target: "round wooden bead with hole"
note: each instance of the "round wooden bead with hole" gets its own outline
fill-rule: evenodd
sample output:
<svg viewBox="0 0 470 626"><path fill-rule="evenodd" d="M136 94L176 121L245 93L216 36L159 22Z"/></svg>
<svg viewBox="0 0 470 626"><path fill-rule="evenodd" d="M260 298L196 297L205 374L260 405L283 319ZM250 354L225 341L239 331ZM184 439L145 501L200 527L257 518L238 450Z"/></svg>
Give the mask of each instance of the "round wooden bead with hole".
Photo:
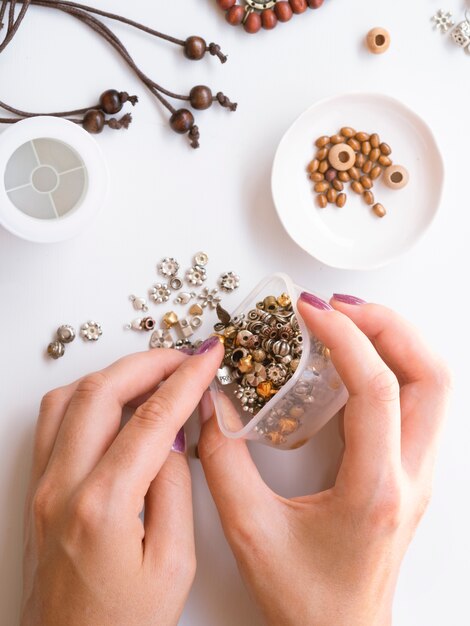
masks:
<svg viewBox="0 0 470 626"><path fill-rule="evenodd" d="M389 49L391 41L390 35L386 29L382 28L373 28L367 35L366 40L367 46L370 52L374 54L381 54L385 52Z"/></svg>
<svg viewBox="0 0 470 626"><path fill-rule="evenodd" d="M348 171L355 165L356 155L353 149L348 145L343 143L335 145L329 150L328 159L332 167L338 171Z"/></svg>
<svg viewBox="0 0 470 626"><path fill-rule="evenodd" d="M401 189L407 185L409 181L409 175L407 170L403 166L397 165L391 165L384 171L383 178L384 183L390 188L396 190Z"/></svg>

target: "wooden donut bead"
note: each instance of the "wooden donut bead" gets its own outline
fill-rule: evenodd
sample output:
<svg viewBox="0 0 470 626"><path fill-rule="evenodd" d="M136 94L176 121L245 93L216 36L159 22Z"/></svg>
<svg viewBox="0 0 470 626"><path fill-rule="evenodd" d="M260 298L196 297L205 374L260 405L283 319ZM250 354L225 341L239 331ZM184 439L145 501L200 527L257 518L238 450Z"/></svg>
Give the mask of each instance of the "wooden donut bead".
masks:
<svg viewBox="0 0 470 626"><path fill-rule="evenodd" d="M366 40L367 46L370 52L374 54L381 54L387 51L390 45L391 40L390 35L386 29L382 28L373 28L367 35Z"/></svg>
<svg viewBox="0 0 470 626"><path fill-rule="evenodd" d="M246 32L250 34L253 34L257 32L261 29L262 23L261 17L258 13L252 12L247 17L243 25Z"/></svg>
<svg viewBox="0 0 470 626"><path fill-rule="evenodd" d="M409 181L409 174L405 167L398 165L391 165L384 171L383 176L383 180L385 184L390 188L396 190L401 189L407 185Z"/></svg>
<svg viewBox="0 0 470 626"><path fill-rule="evenodd" d="M277 17L280 22L287 22L292 18L293 12L291 7L287 1L282 0L282 1L276 3L274 10Z"/></svg>
<svg viewBox="0 0 470 626"><path fill-rule="evenodd" d="M306 11L307 7L307 1L305 0L289 0L289 3L292 9L293 13L298 14L300 14Z"/></svg>
<svg viewBox="0 0 470 626"><path fill-rule="evenodd" d="M261 17L262 21L262 25L264 29L269 30L273 29L277 25L278 19L273 9L267 9L262 12Z"/></svg>
<svg viewBox="0 0 470 626"><path fill-rule="evenodd" d="M347 171L354 167L356 159L356 152L348 145L343 143L335 145L329 150L328 159L332 167L338 171Z"/></svg>
<svg viewBox="0 0 470 626"><path fill-rule="evenodd" d="M239 5L233 5L226 13L226 21L230 24L234 26L241 24L245 15L245 11L243 7Z"/></svg>

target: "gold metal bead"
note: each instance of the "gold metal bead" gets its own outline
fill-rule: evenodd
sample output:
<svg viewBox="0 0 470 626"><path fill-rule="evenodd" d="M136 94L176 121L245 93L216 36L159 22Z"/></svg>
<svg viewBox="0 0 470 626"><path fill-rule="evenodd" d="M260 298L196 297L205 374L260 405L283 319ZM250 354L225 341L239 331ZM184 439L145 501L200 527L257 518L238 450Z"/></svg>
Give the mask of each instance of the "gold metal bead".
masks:
<svg viewBox="0 0 470 626"><path fill-rule="evenodd" d="M166 328L170 328L174 326L178 323L179 320L177 314L173 311L168 311L163 317L163 324L164 324Z"/></svg>
<svg viewBox="0 0 470 626"><path fill-rule="evenodd" d="M275 311L278 307L277 299L273 296L268 296L263 300L264 310L270 312Z"/></svg>
<svg viewBox="0 0 470 626"><path fill-rule="evenodd" d="M287 293L283 293L278 297L277 302L281 307L289 307L291 304L291 299Z"/></svg>
<svg viewBox="0 0 470 626"><path fill-rule="evenodd" d="M244 357L239 361L238 366L239 371L245 374L250 372L252 371L254 366L252 362L252 357L253 356L249 355L245 357Z"/></svg>
<svg viewBox="0 0 470 626"><path fill-rule="evenodd" d="M200 305L196 303L191 306L189 310L189 314L193 316L199 316L203 314L203 309Z"/></svg>
<svg viewBox="0 0 470 626"><path fill-rule="evenodd" d="M276 432L271 432L266 434L266 437L275 445L281 445L285 443L286 439L284 435L283 436L280 432L274 431Z"/></svg>
<svg viewBox="0 0 470 626"><path fill-rule="evenodd" d="M217 337L222 345L224 345L226 341L226 337L224 335L217 333L213 333L211 336Z"/></svg>
<svg viewBox="0 0 470 626"><path fill-rule="evenodd" d="M297 418L297 419L303 416L305 412L303 408L300 406L295 406L290 409L289 414L292 418Z"/></svg>
<svg viewBox="0 0 470 626"><path fill-rule="evenodd" d="M231 339L235 338L238 333L238 330L233 326L227 326L224 331L224 336L227 338Z"/></svg>
<svg viewBox="0 0 470 626"><path fill-rule="evenodd" d="M297 430L299 425L298 421L292 417L285 417L280 419L277 425L281 434L286 436L291 434Z"/></svg>
<svg viewBox="0 0 470 626"><path fill-rule="evenodd" d="M252 356L254 360L254 361L262 363L266 358L266 353L264 350L260 349L256 349L252 351Z"/></svg>
<svg viewBox="0 0 470 626"><path fill-rule="evenodd" d="M273 389L272 383L268 381L264 381L264 382L259 383L256 388L258 395L264 399L268 399L269 398L277 393L277 390Z"/></svg>

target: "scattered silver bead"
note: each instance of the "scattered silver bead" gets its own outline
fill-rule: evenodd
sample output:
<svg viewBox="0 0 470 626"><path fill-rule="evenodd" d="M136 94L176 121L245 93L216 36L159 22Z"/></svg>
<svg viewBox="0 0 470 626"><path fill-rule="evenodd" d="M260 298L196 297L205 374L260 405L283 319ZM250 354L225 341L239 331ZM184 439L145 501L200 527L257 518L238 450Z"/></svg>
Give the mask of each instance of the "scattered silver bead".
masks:
<svg viewBox="0 0 470 626"><path fill-rule="evenodd" d="M180 267L178 263L175 258L169 257L165 257L160 263L157 267L158 272L162 275L166 277L172 277L176 275Z"/></svg>
<svg viewBox="0 0 470 626"><path fill-rule="evenodd" d="M57 339L63 344L71 343L75 339L76 335L75 329L69 325L61 325L57 330Z"/></svg>
<svg viewBox="0 0 470 626"><path fill-rule="evenodd" d="M131 301L135 310L141 310L145 312L149 310L147 304L146 299L141 297L137 297L134 295L130 295L129 298Z"/></svg>
<svg viewBox="0 0 470 626"><path fill-rule="evenodd" d="M220 277L219 282L220 286L222 290L227 292L231 292L238 288L240 283L240 277L233 272L226 272Z"/></svg>
<svg viewBox="0 0 470 626"><path fill-rule="evenodd" d="M215 288L211 290L206 286L198 297L200 301L201 306L204 308L208 306L214 310L221 301L221 297L217 295L219 289Z"/></svg>
<svg viewBox="0 0 470 626"><path fill-rule="evenodd" d="M174 299L174 303L184 305L188 303L191 299L196 298L197 293L193 292L182 292Z"/></svg>
<svg viewBox="0 0 470 626"><path fill-rule="evenodd" d="M187 269L186 275L186 279L189 284L195 286L201 286L204 281L206 280L207 276L205 268L203 266L195 265L188 270Z"/></svg>
<svg viewBox="0 0 470 626"><path fill-rule="evenodd" d="M64 356L65 348L62 342L58 340L55 340L49 344L47 348L47 355L53 359L56 360Z"/></svg>
<svg viewBox="0 0 470 626"><path fill-rule="evenodd" d="M169 300L171 293L166 283L156 283L149 291L149 295L153 302L157 304L165 303Z"/></svg>
<svg viewBox="0 0 470 626"><path fill-rule="evenodd" d="M102 334L102 329L100 324L96 322L92 321L88 321L81 326L80 330L80 334L82 338L88 341L97 341Z"/></svg>
<svg viewBox="0 0 470 626"><path fill-rule="evenodd" d="M161 348L170 349L174 347L174 341L172 337L170 332L167 330L158 329L153 332L150 338L149 345L151 349Z"/></svg>
<svg viewBox="0 0 470 626"><path fill-rule="evenodd" d="M177 329L184 338L187 339L193 335L194 333L194 329L191 324L191 320L187 318L183 318L178 321L176 325Z"/></svg>
<svg viewBox="0 0 470 626"><path fill-rule="evenodd" d="M200 316L196 315L195 315L190 318L190 323L191 327L195 330L201 327L203 322L202 318Z"/></svg>
<svg viewBox="0 0 470 626"><path fill-rule="evenodd" d="M200 266L204 266L208 263L209 259L208 255L206 253L202 252L198 252L194 257L194 264Z"/></svg>
<svg viewBox="0 0 470 626"><path fill-rule="evenodd" d="M174 276L175 277L172 277L169 283L171 290L172 288L175 292L181 289L183 285L183 284L182 280L178 277Z"/></svg>

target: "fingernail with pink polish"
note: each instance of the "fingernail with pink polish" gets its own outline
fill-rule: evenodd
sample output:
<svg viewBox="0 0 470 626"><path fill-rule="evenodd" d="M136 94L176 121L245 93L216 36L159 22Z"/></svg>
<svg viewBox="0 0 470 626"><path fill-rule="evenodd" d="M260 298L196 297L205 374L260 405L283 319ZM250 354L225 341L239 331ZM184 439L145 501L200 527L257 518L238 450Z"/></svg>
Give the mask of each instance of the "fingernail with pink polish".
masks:
<svg viewBox="0 0 470 626"><path fill-rule="evenodd" d="M304 302L318 309L323 310L332 310L332 307L326 302L313 294L306 292L302 292L300 295L300 299Z"/></svg>
<svg viewBox="0 0 470 626"><path fill-rule="evenodd" d="M212 336L207 339L198 347L194 353L196 355L200 355L205 354L215 347L216 345L220 343L220 342L219 338L215 336Z"/></svg>
<svg viewBox="0 0 470 626"><path fill-rule="evenodd" d="M177 435L173 444L171 450L175 452L184 454L186 451L186 438L184 430L184 428L181 428Z"/></svg>
<svg viewBox="0 0 470 626"><path fill-rule="evenodd" d="M183 347L185 348L181 348L180 351L181 352L184 354L189 355L193 355L194 353L194 349L189 347Z"/></svg>
<svg viewBox="0 0 470 626"><path fill-rule="evenodd" d="M334 299L340 302L351 305L359 305L364 304L367 302L355 296L343 294L336 294L336 293L332 295Z"/></svg>
<svg viewBox="0 0 470 626"><path fill-rule="evenodd" d="M207 422L212 416L214 412L214 407L210 391L208 390L204 392L204 393L199 403L198 411L199 413L199 418L201 425Z"/></svg>

